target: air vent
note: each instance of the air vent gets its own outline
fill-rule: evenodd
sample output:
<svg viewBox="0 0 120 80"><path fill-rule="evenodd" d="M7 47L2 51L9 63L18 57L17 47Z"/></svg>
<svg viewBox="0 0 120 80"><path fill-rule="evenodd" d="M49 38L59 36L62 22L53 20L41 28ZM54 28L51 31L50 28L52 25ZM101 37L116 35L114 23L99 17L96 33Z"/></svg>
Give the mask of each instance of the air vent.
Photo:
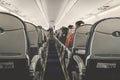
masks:
<svg viewBox="0 0 120 80"><path fill-rule="evenodd" d="M98 10L103 11L108 9L109 8L111 7L109 6L103 6L99 8L98 9Z"/></svg>

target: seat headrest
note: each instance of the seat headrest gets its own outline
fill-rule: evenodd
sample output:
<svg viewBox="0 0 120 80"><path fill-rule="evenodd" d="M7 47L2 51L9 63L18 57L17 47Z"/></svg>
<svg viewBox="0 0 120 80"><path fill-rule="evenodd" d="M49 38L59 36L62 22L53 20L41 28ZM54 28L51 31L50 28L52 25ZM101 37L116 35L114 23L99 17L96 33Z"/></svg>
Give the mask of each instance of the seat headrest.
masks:
<svg viewBox="0 0 120 80"><path fill-rule="evenodd" d="M87 24L83 25L81 27L77 28L77 29L74 36L73 44L73 48L85 49L87 40L88 40L89 33L92 25L90 24Z"/></svg>
<svg viewBox="0 0 120 80"><path fill-rule="evenodd" d="M100 57L107 58L119 58L120 56L120 18L116 17L112 18L109 18L103 19L95 23L92 28L91 31L88 45L87 54L88 52L93 59L93 57L96 58L102 58Z"/></svg>
<svg viewBox="0 0 120 80"><path fill-rule="evenodd" d="M31 23L25 22L27 29L28 36L30 44L30 47L38 47L38 32L36 26Z"/></svg>
<svg viewBox="0 0 120 80"><path fill-rule="evenodd" d="M27 43L25 29L25 25L23 21L19 18L11 14L7 13L0 12L0 57L1 57L5 56L3 57L9 56L11 57L12 56L16 58L19 57L25 57L26 54L25 54L27 51L26 52L27 48Z"/></svg>

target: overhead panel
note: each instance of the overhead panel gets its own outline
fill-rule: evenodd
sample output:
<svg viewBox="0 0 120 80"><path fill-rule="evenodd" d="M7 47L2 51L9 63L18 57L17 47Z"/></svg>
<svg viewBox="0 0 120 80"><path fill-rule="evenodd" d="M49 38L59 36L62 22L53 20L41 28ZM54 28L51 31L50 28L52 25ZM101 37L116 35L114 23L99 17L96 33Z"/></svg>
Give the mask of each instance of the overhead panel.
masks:
<svg viewBox="0 0 120 80"><path fill-rule="evenodd" d="M80 20L84 20L93 16L97 16L96 15L109 9L113 9L111 8L119 5L120 5L120 0L81 0L77 1L77 2L68 12L61 21L62 22L59 22L58 26L57 24L58 27L64 25L64 26L68 26L69 24L73 24L77 21ZM100 9L101 7L101 11Z"/></svg>
<svg viewBox="0 0 120 80"><path fill-rule="evenodd" d="M81 20L82 19L87 15L92 12L93 12L94 9L102 5L105 1L106 0L102 1L104 0L81 0L77 1L77 2L68 12L63 19L58 25L59 27L59 25L63 25L67 26L67 25L75 23L77 20Z"/></svg>
<svg viewBox="0 0 120 80"><path fill-rule="evenodd" d="M7 8L11 14L12 13L15 14L20 17L26 21L31 22L36 25L41 25L45 28L48 29L48 25L47 25L43 16L39 8L36 4L35 0L0 0L0 5L3 7Z"/></svg>
<svg viewBox="0 0 120 80"><path fill-rule="evenodd" d="M60 11L62 6L63 6L65 0L41 0L41 1L43 5L44 11L46 12L50 25L50 26L54 25L54 23L56 20Z"/></svg>
<svg viewBox="0 0 120 80"><path fill-rule="evenodd" d="M14 14L18 16L24 20L30 22L31 22L36 25L40 25L47 29L51 26L56 26L56 30L57 29L63 26L68 26L69 24L73 24L78 20L85 20L93 16L95 16L103 12L113 8L120 5L120 0L0 0L0 11L3 11L8 12Z"/></svg>

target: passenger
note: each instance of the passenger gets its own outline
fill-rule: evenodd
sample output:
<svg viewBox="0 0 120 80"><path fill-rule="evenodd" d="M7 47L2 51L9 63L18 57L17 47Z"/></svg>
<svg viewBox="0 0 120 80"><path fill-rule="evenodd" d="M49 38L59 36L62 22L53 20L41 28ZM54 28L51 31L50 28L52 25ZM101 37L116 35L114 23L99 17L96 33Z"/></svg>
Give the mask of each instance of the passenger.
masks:
<svg viewBox="0 0 120 80"><path fill-rule="evenodd" d="M75 24L76 28L75 30L76 32L77 28L81 27L79 26L86 24L84 22L80 20L81 21L77 21Z"/></svg>
<svg viewBox="0 0 120 80"><path fill-rule="evenodd" d="M59 37L60 29L54 31L56 32L54 33L57 38Z"/></svg>
<svg viewBox="0 0 120 80"><path fill-rule="evenodd" d="M68 31L68 28L67 28L63 26L60 30L59 34L57 36L60 41L64 44L65 44L66 39Z"/></svg>
<svg viewBox="0 0 120 80"><path fill-rule="evenodd" d="M74 31L74 26L73 25L69 25L68 28L69 29L68 34Z"/></svg>
<svg viewBox="0 0 120 80"><path fill-rule="evenodd" d="M80 20L81 21L77 21L75 24L75 30L73 32L73 29L71 30L70 31L68 34L65 44L65 46L71 50L73 38L75 31L76 33L77 28L78 28L82 25L84 25L84 22ZM70 27L69 25L68 27ZM73 27L72 26L72 28L73 28Z"/></svg>
<svg viewBox="0 0 120 80"><path fill-rule="evenodd" d="M53 33L54 35L53 28L51 27L47 30L49 33L49 37L52 38L53 38Z"/></svg>
<svg viewBox="0 0 120 80"><path fill-rule="evenodd" d="M66 47L70 47L70 43L71 44L74 32L73 28L74 26L73 25L69 25L68 28L69 29L66 40L65 45Z"/></svg>

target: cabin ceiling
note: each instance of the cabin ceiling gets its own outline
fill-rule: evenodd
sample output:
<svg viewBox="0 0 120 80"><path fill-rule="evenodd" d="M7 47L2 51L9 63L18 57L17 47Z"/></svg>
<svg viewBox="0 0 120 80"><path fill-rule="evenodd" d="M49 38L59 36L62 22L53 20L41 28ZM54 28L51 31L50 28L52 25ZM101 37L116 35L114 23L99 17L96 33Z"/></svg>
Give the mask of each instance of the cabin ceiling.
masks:
<svg viewBox="0 0 120 80"><path fill-rule="evenodd" d="M78 20L84 20L94 15L99 14L99 13L112 8L120 5L120 0L0 0L0 11L2 11L12 13L18 16L24 20L32 23L36 25L40 25L44 27L43 28L47 29L51 26L56 26L56 30L57 29L63 26L68 26L69 24L73 24Z"/></svg>

